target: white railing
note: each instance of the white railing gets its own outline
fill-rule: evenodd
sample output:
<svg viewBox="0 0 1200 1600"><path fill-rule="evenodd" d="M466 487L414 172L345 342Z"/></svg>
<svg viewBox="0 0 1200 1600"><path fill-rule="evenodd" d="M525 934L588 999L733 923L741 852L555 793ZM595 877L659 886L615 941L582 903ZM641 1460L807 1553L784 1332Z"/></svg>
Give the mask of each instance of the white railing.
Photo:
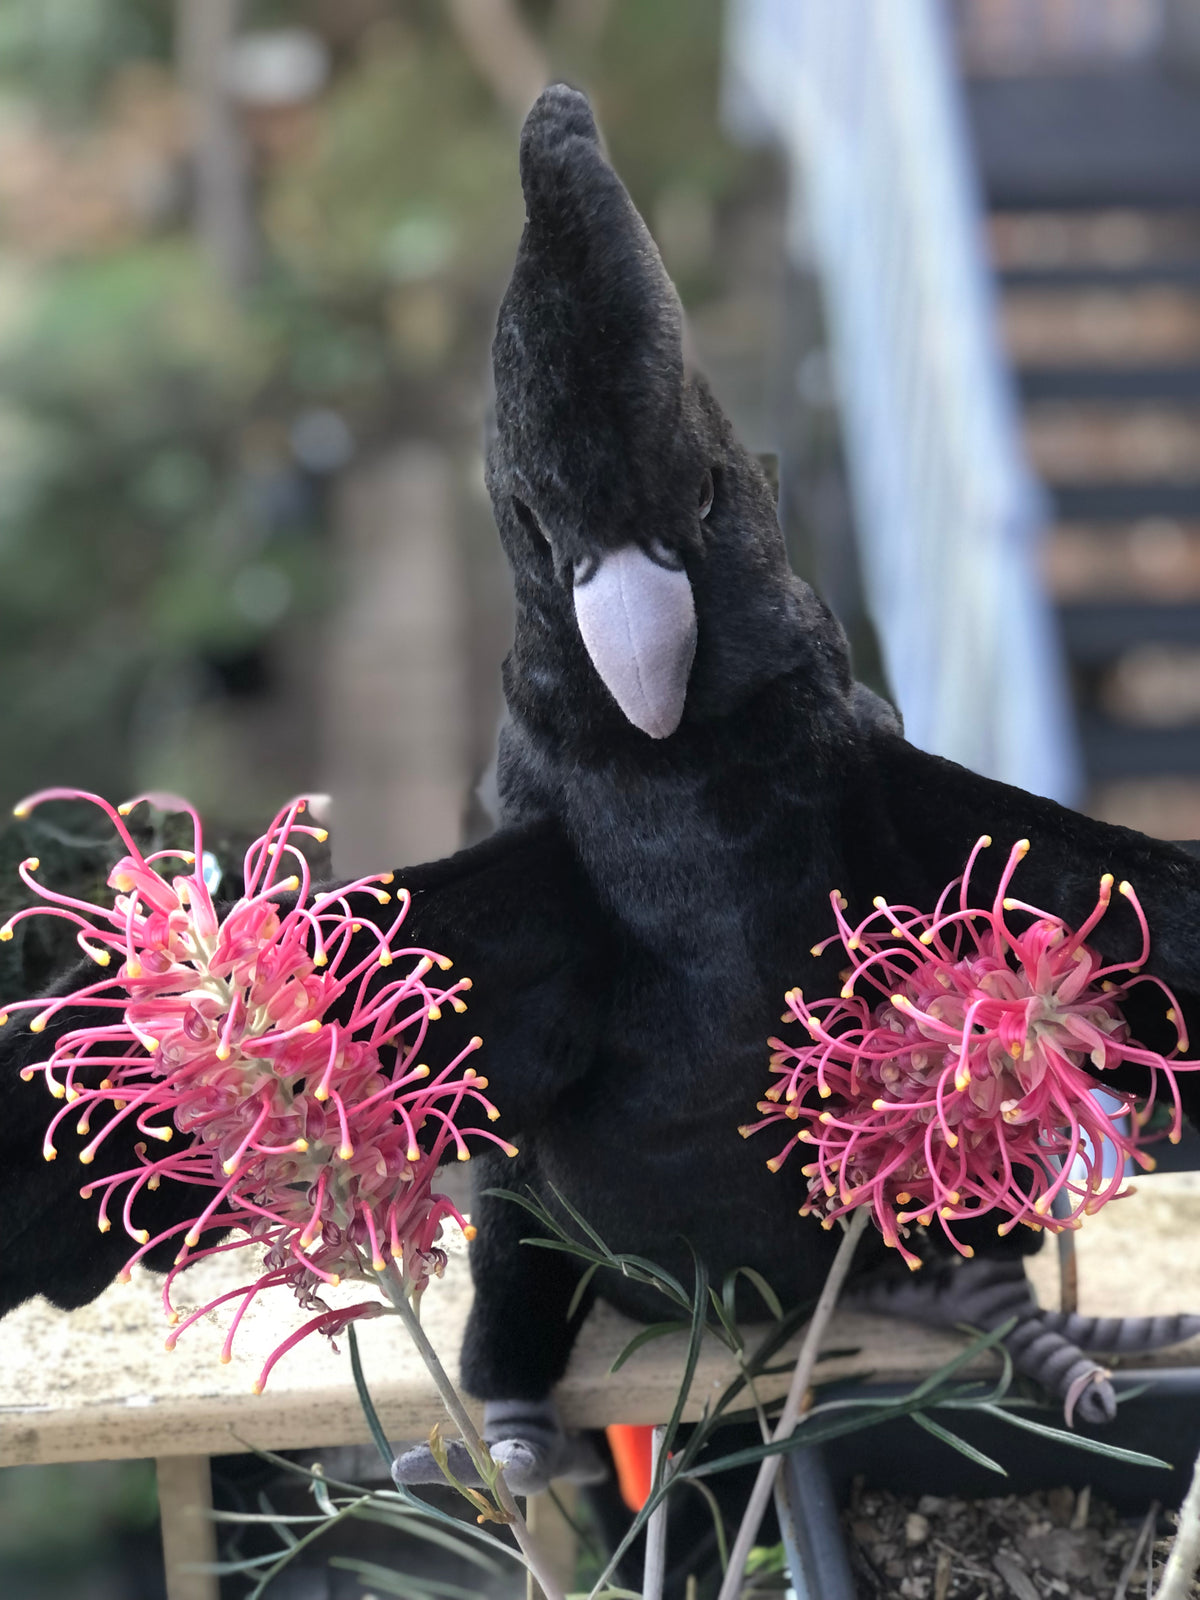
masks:
<svg viewBox="0 0 1200 1600"><path fill-rule="evenodd" d="M1045 506L1023 456L1013 398L997 342L991 281L983 259L981 214L955 72L947 15L936 0L731 0L726 101L732 122L748 134L770 134L782 145L794 175L791 226L795 250L815 257L822 287L839 398L866 598L881 638L888 674L912 742L987 774L1068 801L1078 793L1078 764L1059 653L1034 559Z"/></svg>

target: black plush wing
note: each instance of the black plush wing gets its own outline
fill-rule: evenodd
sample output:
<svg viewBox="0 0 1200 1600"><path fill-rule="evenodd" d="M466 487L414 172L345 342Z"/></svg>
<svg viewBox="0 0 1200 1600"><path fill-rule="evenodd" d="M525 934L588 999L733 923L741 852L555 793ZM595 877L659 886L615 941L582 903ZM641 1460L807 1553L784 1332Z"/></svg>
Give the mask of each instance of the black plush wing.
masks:
<svg viewBox="0 0 1200 1600"><path fill-rule="evenodd" d="M1152 944L1145 969L1163 979L1177 994L1194 1039L1200 1037L1200 861L1182 847L1096 820L921 751L884 728L866 734L851 797L855 844L851 854L854 894L867 905L878 892L931 910L939 891L962 871L969 851L982 833L994 839L972 873L975 903L990 899L1014 841L1028 838L1031 847L1013 878L1012 895L1079 925L1095 906L1100 878L1105 872L1132 885L1149 923ZM1128 900L1114 893L1109 910L1089 939L1108 961L1134 960L1143 945L1139 922ZM1157 1048L1172 1048L1175 1033L1165 1025L1165 1002L1148 988L1130 1019L1138 1036ZM1193 1121L1200 1120L1200 1072L1180 1075L1184 1107Z"/></svg>
<svg viewBox="0 0 1200 1600"><path fill-rule="evenodd" d="M448 1010L429 1036L431 1060L449 1059L474 1033L483 1037L490 1096L502 1111L499 1127L512 1137L545 1117L559 1093L588 1068L600 1019L606 959L602 924L574 860L555 825L542 822L506 830L443 861L398 872L396 881L413 895L402 938L452 958L456 974L473 978L468 1014L459 1018ZM62 1104L50 1096L40 1074L24 1084L19 1069L48 1057L55 1037L94 1015L64 1011L40 1034L14 1019L0 1033L0 1079L6 1091L0 1133L0 1200L6 1225L0 1263L0 1316L39 1292L64 1309L82 1305L101 1292L136 1248L116 1213L109 1233L97 1231L97 1202L80 1198L81 1185L135 1165L135 1130L118 1130L100 1146L93 1166L81 1167L77 1156L84 1143L68 1117L55 1135L58 1157L48 1164L41 1153L46 1125ZM133 1225L156 1233L197 1213L195 1198L183 1185L164 1183L157 1192L138 1195ZM364 894L354 899L363 920L390 921L396 911ZM56 985L60 994L96 977L90 965ZM175 1246L167 1242L148 1258L155 1267L169 1266Z"/></svg>

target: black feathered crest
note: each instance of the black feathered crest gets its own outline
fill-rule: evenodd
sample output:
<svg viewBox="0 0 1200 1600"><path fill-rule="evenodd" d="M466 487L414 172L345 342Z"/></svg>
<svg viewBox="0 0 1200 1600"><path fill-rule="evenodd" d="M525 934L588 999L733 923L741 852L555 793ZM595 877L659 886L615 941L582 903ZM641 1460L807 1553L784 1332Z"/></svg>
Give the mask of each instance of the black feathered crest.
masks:
<svg viewBox="0 0 1200 1600"><path fill-rule="evenodd" d="M605 156L588 102L580 92L557 84L544 92L530 113L522 134L520 167L528 218L514 271L501 307L494 345L497 438L492 453L492 484L530 504L563 559L579 559L594 550L659 539L670 545L694 539L691 514L704 464L695 431L684 426L685 384L680 303L649 232Z"/></svg>

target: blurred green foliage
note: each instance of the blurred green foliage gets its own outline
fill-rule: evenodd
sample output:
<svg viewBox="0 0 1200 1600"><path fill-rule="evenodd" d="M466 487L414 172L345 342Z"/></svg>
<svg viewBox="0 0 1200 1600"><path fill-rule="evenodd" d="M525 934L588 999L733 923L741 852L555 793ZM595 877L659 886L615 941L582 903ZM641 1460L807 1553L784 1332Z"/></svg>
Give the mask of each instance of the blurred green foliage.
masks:
<svg viewBox="0 0 1200 1600"><path fill-rule="evenodd" d="M220 282L191 222L187 154L162 133L173 68L175 8L154 0L9 0L0 11L0 160L41 162L46 181L15 188L0 171L0 669L8 692L0 699L0 804L46 782L71 782L118 795L143 782L175 782L162 727L229 693L268 689L272 649L288 630L307 636L333 597L325 530L334 463L311 464L295 446L297 423L313 414L339 428L360 457L407 433L457 442L477 424L492 317L521 224L514 117L470 59L441 0L265 0L243 5L244 27L303 26L323 39L332 70L324 92L294 114L247 120L260 265L253 284L236 295ZM528 0L519 10L552 67L592 91L616 159L646 215L702 220L734 188L745 165L716 125L721 0L615 0L588 8L576 0ZM706 292L708 261L666 252L685 294ZM156 162L153 203L120 208ZM77 190L52 180L88 162Z"/></svg>

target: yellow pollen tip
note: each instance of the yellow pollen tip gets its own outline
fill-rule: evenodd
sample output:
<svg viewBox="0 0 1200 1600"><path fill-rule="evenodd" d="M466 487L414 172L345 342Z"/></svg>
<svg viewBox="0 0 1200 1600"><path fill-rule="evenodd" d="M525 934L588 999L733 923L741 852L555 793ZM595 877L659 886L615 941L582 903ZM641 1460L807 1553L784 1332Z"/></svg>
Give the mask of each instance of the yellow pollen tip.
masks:
<svg viewBox="0 0 1200 1600"><path fill-rule="evenodd" d="M321 1102L327 1101L329 1097L329 1090L323 1085L319 1085L314 1091L314 1098Z"/></svg>
<svg viewBox="0 0 1200 1600"><path fill-rule="evenodd" d="M385 905L390 903L392 897L387 891L381 890L373 891L377 900L380 905Z"/></svg>
<svg viewBox="0 0 1200 1600"><path fill-rule="evenodd" d="M953 1149L958 1147L959 1141L959 1137L951 1131L946 1137L946 1142L949 1147Z"/></svg>
<svg viewBox="0 0 1200 1600"><path fill-rule="evenodd" d="M44 1146L43 1151L43 1159L48 1162L55 1160L57 1156L57 1151L55 1147L51 1146Z"/></svg>
<svg viewBox="0 0 1200 1600"><path fill-rule="evenodd" d="M34 872L38 871L40 867L40 859L35 856L26 859L23 863L27 870Z"/></svg>
<svg viewBox="0 0 1200 1600"><path fill-rule="evenodd" d="M1022 856L1028 853L1030 849L1030 841L1026 838L1017 840L1014 848L1017 853Z"/></svg>
<svg viewBox="0 0 1200 1600"><path fill-rule="evenodd" d="M12 814L15 818L22 819L29 815L29 807L23 803L14 806Z"/></svg>
<svg viewBox="0 0 1200 1600"><path fill-rule="evenodd" d="M385 949L380 952L378 963L380 967L389 967L392 963L392 956L390 951Z"/></svg>
<svg viewBox="0 0 1200 1600"><path fill-rule="evenodd" d="M478 1229L471 1223L466 1223L462 1230L463 1236L468 1242L472 1242L477 1236Z"/></svg>
<svg viewBox="0 0 1200 1600"><path fill-rule="evenodd" d="M427 1064L420 1064L413 1069L413 1076L424 1078L429 1076L431 1069Z"/></svg>
<svg viewBox="0 0 1200 1600"><path fill-rule="evenodd" d="M457 1159L461 1162L465 1162L470 1160L470 1152L464 1147L457 1152Z"/></svg>
<svg viewBox="0 0 1200 1600"><path fill-rule="evenodd" d="M840 908L844 910L848 908L848 899L844 896L838 893L838 899Z"/></svg>
<svg viewBox="0 0 1200 1600"><path fill-rule="evenodd" d="M430 1021L436 1021L441 1019L441 1011L438 1005L434 1004L429 1006L427 1012L427 1016Z"/></svg>
<svg viewBox="0 0 1200 1600"><path fill-rule="evenodd" d="M379 1272L386 1270L387 1263L380 1255L376 1254L372 1259L372 1267L374 1271Z"/></svg>
<svg viewBox="0 0 1200 1600"><path fill-rule="evenodd" d="M218 1060L223 1062L229 1060L231 1052L227 1044L218 1045L215 1053Z"/></svg>
<svg viewBox="0 0 1200 1600"><path fill-rule="evenodd" d="M311 1019L303 1025L303 1031L310 1033L315 1033L319 1032L322 1026L320 1019Z"/></svg>
<svg viewBox="0 0 1200 1600"><path fill-rule="evenodd" d="M0 941L9 942L14 936L14 932L11 924L7 923L0 929Z"/></svg>
<svg viewBox="0 0 1200 1600"><path fill-rule="evenodd" d="M893 994L890 998L890 1002L896 1009L903 1009L909 1003L904 995L900 994Z"/></svg>
<svg viewBox="0 0 1200 1600"><path fill-rule="evenodd" d="M1176 1145L1180 1143L1181 1139L1181 1131L1173 1129L1168 1133L1168 1140L1171 1144Z"/></svg>
<svg viewBox="0 0 1200 1600"><path fill-rule="evenodd" d="M968 1245L962 1245L960 1247L962 1255L967 1259L973 1259L975 1254L974 1248Z"/></svg>
<svg viewBox="0 0 1200 1600"><path fill-rule="evenodd" d="M901 1191L897 1193L896 1198L897 1204L904 1205L911 1203L912 1197L908 1192Z"/></svg>
<svg viewBox="0 0 1200 1600"><path fill-rule="evenodd" d="M354 1155L354 1150L352 1146L348 1144L342 1144L339 1148L337 1153L339 1158L344 1161L348 1161L352 1159Z"/></svg>
<svg viewBox="0 0 1200 1600"><path fill-rule="evenodd" d="M821 1112L819 1115L818 1120L821 1124L826 1125L830 1124L833 1120L832 1114L828 1112Z"/></svg>
<svg viewBox="0 0 1200 1600"><path fill-rule="evenodd" d="M200 1234L194 1230L190 1230L185 1236L185 1244L190 1248L194 1248L199 1242Z"/></svg>
<svg viewBox="0 0 1200 1600"><path fill-rule="evenodd" d="M134 1236L139 1243L144 1245L149 1242L150 1238L149 1232L143 1228L137 1231Z"/></svg>
<svg viewBox="0 0 1200 1600"><path fill-rule="evenodd" d="M980 837L979 843L981 848L987 848L991 846L993 841L991 836L986 834Z"/></svg>
<svg viewBox="0 0 1200 1600"><path fill-rule="evenodd" d="M351 930L353 934L361 931L362 926L361 922L356 921L351 923Z"/></svg>
<svg viewBox="0 0 1200 1600"><path fill-rule="evenodd" d="M919 937L918 942L925 946L929 946L933 941L934 935L933 930L925 930Z"/></svg>
<svg viewBox="0 0 1200 1600"><path fill-rule="evenodd" d="M840 991L840 998L847 999L853 997L854 990L852 984L846 984Z"/></svg>
<svg viewBox="0 0 1200 1600"><path fill-rule="evenodd" d="M43 1016L39 1016L32 1021L30 1025L31 1032L38 1034L44 1031L46 1024L46 1018Z"/></svg>
<svg viewBox="0 0 1200 1600"><path fill-rule="evenodd" d="M437 965L441 971L449 971L453 966L453 961L447 957L443 956L438 958Z"/></svg>
<svg viewBox="0 0 1200 1600"><path fill-rule="evenodd" d="M1101 890L1110 890L1114 882L1114 876L1110 873L1106 873L1101 877L1100 884Z"/></svg>
<svg viewBox="0 0 1200 1600"><path fill-rule="evenodd" d="M1118 886L1118 890L1120 894L1127 897L1132 893L1132 886L1128 880L1122 880Z"/></svg>
<svg viewBox="0 0 1200 1600"><path fill-rule="evenodd" d="M1005 897L1002 902L1002 908L1006 911L1011 911L1015 908L1016 902L1010 897Z"/></svg>
<svg viewBox="0 0 1200 1600"><path fill-rule="evenodd" d="M232 1176L238 1165L236 1158L230 1158L222 1163L222 1169L226 1176Z"/></svg>
<svg viewBox="0 0 1200 1600"><path fill-rule="evenodd" d="M294 1142L292 1148L295 1153L304 1153L308 1151L309 1147L309 1143L306 1139L300 1138Z"/></svg>
<svg viewBox="0 0 1200 1600"><path fill-rule="evenodd" d="M220 1364L225 1365L230 1364L232 1358L231 1355L223 1351L218 1358Z"/></svg>
<svg viewBox="0 0 1200 1600"><path fill-rule="evenodd" d="M810 955L817 958L822 952L822 947L819 943L810 948Z"/></svg>
<svg viewBox="0 0 1200 1600"><path fill-rule="evenodd" d="M316 842L321 843L327 842L329 835L327 830L323 828L318 828L313 831L312 836Z"/></svg>
<svg viewBox="0 0 1200 1600"><path fill-rule="evenodd" d="M500 1115L499 1109L493 1106L488 1109L487 1116L489 1121L494 1121L498 1119Z"/></svg>
<svg viewBox="0 0 1200 1600"><path fill-rule="evenodd" d="M829 1098L832 1094L832 1089L826 1084L819 1084L819 1093L821 1098Z"/></svg>
<svg viewBox="0 0 1200 1600"><path fill-rule="evenodd" d="M281 883L279 887L287 891L293 891L299 888L300 884L299 877L293 874Z"/></svg>
<svg viewBox="0 0 1200 1600"><path fill-rule="evenodd" d="M886 901L882 895L878 895L873 898L872 903L875 909L884 909L886 905Z"/></svg>
<svg viewBox="0 0 1200 1600"><path fill-rule="evenodd" d="M872 1102L872 1110L881 1111L888 1108L889 1103L883 1099L877 1099Z"/></svg>
<svg viewBox="0 0 1200 1600"><path fill-rule="evenodd" d="M852 937L848 942L846 948L850 951L858 950L861 946L860 940L856 937Z"/></svg>
<svg viewBox="0 0 1200 1600"><path fill-rule="evenodd" d="M257 1379L255 1379L251 1386L251 1392L258 1397L263 1391L263 1384Z"/></svg>

